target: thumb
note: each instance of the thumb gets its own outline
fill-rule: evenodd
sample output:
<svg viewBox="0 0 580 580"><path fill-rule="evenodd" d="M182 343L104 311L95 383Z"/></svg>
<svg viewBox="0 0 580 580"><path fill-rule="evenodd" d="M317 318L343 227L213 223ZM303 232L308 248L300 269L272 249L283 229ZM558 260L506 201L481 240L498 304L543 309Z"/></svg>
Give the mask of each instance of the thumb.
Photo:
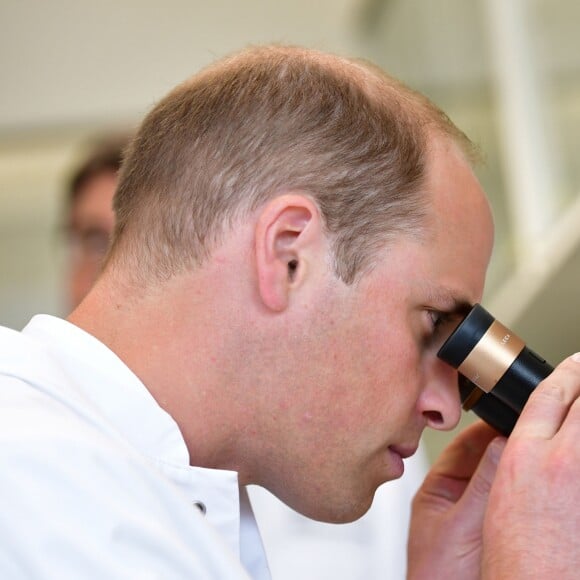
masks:
<svg viewBox="0 0 580 580"><path fill-rule="evenodd" d="M488 446L480 461L478 466L464 492L457 504L457 509L464 511L470 514L470 520L482 522L487 505L487 501L497 469L502 454L506 443L506 439L501 437L495 437Z"/></svg>
<svg viewBox="0 0 580 580"><path fill-rule="evenodd" d="M455 504L460 500L480 464L485 453L493 439L497 438L497 432L482 421L477 421L461 432L447 447L434 463L417 494L415 498L415 503L424 503L428 505L435 505L441 502Z"/></svg>
<svg viewBox="0 0 580 580"><path fill-rule="evenodd" d="M414 499L408 547L408 578L448 578L452 569L456 578L480 578L483 522L488 498L505 443L504 439L500 438L482 423L476 423L461 433L444 452L434 466Z"/></svg>

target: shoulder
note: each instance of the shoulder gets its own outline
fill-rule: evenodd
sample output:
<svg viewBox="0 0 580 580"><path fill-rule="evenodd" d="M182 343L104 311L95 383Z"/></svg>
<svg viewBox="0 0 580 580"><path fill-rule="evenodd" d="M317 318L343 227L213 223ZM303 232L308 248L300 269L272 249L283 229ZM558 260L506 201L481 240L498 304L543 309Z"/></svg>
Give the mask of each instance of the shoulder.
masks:
<svg viewBox="0 0 580 580"><path fill-rule="evenodd" d="M244 574L235 558L231 557L214 531L167 477L163 476L148 459L129 445L85 399L77 393L66 375L44 352L18 333L0 331L0 338L0 367L0 462L3 474L0 480L0 495L3 504L0 524L0 577L20 578L126 578L149 577L172 578L243 578Z"/></svg>

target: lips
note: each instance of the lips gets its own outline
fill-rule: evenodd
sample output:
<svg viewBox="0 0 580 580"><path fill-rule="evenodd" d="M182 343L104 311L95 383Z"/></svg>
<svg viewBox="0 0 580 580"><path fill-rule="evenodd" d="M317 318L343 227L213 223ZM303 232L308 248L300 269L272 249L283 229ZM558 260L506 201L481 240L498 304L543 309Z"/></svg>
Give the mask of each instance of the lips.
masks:
<svg viewBox="0 0 580 580"><path fill-rule="evenodd" d="M415 445L408 446L404 445L393 445L388 447L404 459L410 457L416 453L418 447Z"/></svg>

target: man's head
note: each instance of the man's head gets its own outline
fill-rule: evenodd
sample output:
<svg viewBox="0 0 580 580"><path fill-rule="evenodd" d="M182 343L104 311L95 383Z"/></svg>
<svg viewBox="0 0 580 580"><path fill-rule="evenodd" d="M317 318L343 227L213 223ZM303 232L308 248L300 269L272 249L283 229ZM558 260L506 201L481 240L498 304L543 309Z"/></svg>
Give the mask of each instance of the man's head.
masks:
<svg viewBox="0 0 580 580"><path fill-rule="evenodd" d="M64 211L66 242L69 250L67 268L67 302L70 307L76 306L90 290L100 271L114 227L114 216L112 208L112 202L116 187L124 149L128 142L128 137L123 135L112 135L94 144L86 157L75 169L69 180L64 201Z"/></svg>
<svg viewBox="0 0 580 580"><path fill-rule="evenodd" d="M450 429L457 423L460 411L456 372L436 357L443 316L452 316L481 297L492 241L490 209L467 159L471 153L467 140L434 105L371 66L307 50L275 47L249 50L210 67L173 91L147 116L127 156L115 202L117 221L114 242L101 283L72 319L106 342L133 370L181 427L193 464L238 470L241 482L262 484L295 509L313 518L339 522L359 518L368 508L378 485L402 474L402 458L414 452L423 428Z"/></svg>
<svg viewBox="0 0 580 580"><path fill-rule="evenodd" d="M425 212L424 182L426 157L432 133L445 135L471 154L471 146L463 134L429 101L368 64L300 49L271 47L252 49L218 63L176 88L148 115L128 155L115 204L117 219L115 245L129 245L147 281L156 276L163 277L203 262L232 223L284 191L300 191L314 199L322 213L327 231L332 238L336 273L349 284L372 265L374 252L402 232L420 236Z"/></svg>

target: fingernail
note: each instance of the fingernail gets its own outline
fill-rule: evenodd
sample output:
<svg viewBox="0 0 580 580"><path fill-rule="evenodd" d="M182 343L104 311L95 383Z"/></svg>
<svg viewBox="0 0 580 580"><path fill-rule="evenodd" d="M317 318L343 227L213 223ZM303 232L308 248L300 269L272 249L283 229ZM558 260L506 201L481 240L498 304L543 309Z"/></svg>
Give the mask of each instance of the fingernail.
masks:
<svg viewBox="0 0 580 580"><path fill-rule="evenodd" d="M500 459L506 444L507 440L501 437L496 437L489 445L489 454L494 463L498 463Z"/></svg>
<svg viewBox="0 0 580 580"><path fill-rule="evenodd" d="M571 356L571 359L576 362L580 363L580 352L577 352Z"/></svg>

